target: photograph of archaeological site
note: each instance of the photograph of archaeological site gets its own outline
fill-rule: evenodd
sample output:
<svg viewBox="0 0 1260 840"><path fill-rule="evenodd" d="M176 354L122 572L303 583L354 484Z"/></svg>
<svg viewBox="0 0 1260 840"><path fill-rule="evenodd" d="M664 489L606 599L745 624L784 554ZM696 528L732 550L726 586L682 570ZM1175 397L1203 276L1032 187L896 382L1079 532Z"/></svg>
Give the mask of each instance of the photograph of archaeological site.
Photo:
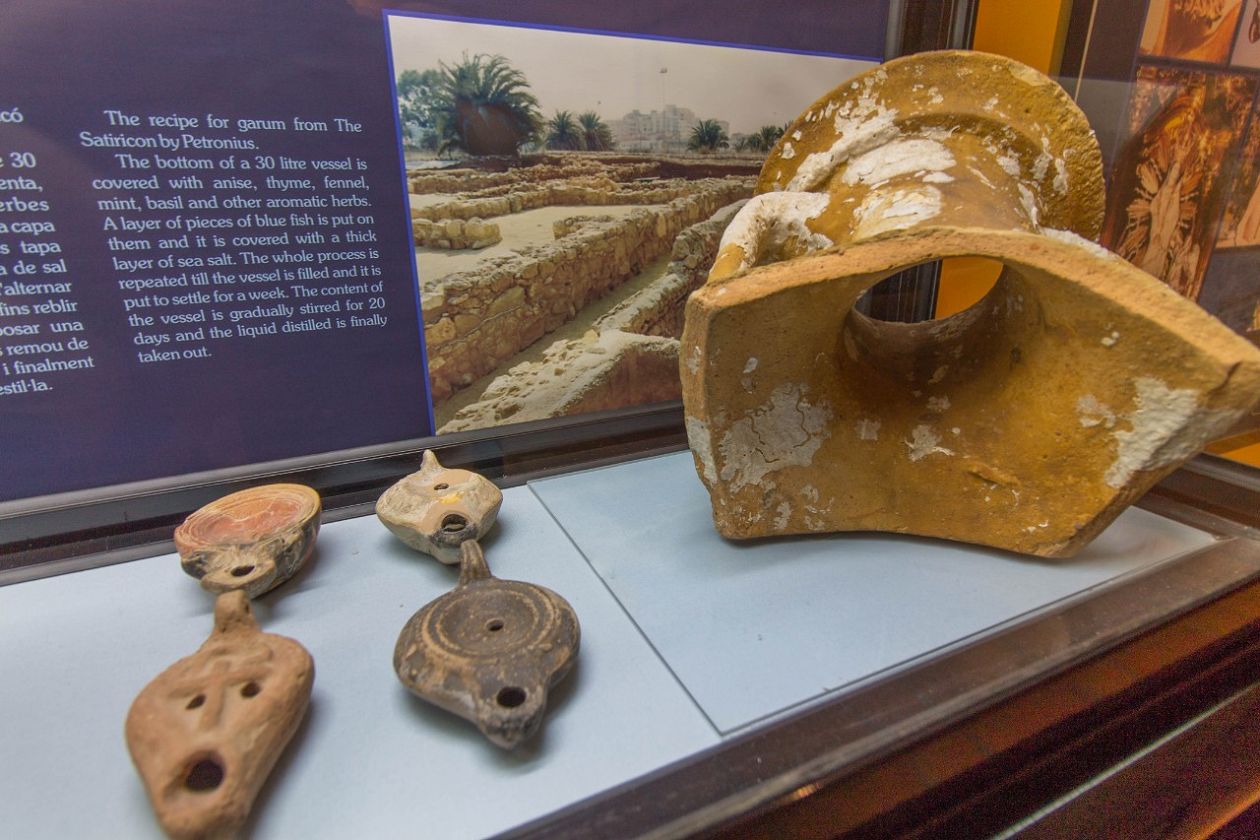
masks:
<svg viewBox="0 0 1260 840"><path fill-rule="evenodd" d="M751 193L766 154L801 108L873 63L849 58L390 14L388 24L436 428L446 433L679 399L678 346L686 298L705 278L725 225Z"/></svg>

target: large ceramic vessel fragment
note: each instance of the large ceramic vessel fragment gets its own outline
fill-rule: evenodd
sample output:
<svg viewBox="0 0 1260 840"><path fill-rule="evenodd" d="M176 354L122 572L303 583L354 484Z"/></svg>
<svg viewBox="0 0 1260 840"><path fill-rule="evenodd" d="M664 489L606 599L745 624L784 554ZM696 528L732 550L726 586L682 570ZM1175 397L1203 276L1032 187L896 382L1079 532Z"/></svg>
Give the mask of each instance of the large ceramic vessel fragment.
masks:
<svg viewBox="0 0 1260 840"><path fill-rule="evenodd" d="M321 503L318 493L310 487L294 484L271 484L246 489L215 500L190 515L175 531L174 537L184 571L199 580L202 587L213 593L241 590L251 597L257 597L291 578L311 557L320 525Z"/></svg>
<svg viewBox="0 0 1260 840"><path fill-rule="evenodd" d="M536 733L542 724L550 689L570 671L579 647L580 631L575 612L565 599L545 587L525 582L495 579L490 573L479 545L471 540L461 545L461 574L457 588L426 605L411 618L400 633L394 653L394 667L402 683L421 698L473 722L489 740L500 747L513 748Z"/></svg>
<svg viewBox="0 0 1260 840"><path fill-rule="evenodd" d="M125 725L126 742L162 828L173 838L214 838L235 836L245 823L256 796L306 711L314 678L314 663L306 650L292 639L260 631L243 591L220 594L215 605L215 626L211 635L196 653L173 664L145 687L132 704Z"/></svg>
<svg viewBox="0 0 1260 840"><path fill-rule="evenodd" d="M486 535L493 525L502 503L502 492L488 479L468 470L443 468L432 451L423 453L421 469L397 482L385 491L377 502L376 513L385 526L410 547L433 556L450 566L460 562L460 545L467 540L475 541Z"/></svg>
<svg viewBox="0 0 1260 840"><path fill-rule="evenodd" d="M896 531L980 543L1039 555L1068 556L1080 549L1151 485L1226 429L1260 397L1260 353L1196 306L1090 240L1097 236L1104 204L1100 154L1084 116L1051 79L1008 59L978 53L942 52L899 59L854 79L814 103L788 130L765 163L756 195L728 226L707 284L688 300L681 363L687 429L698 472L710 492L715 522L722 535L735 538L852 530ZM912 325L875 320L854 310L864 291L903 268L951 256L984 256L1005 264L998 282L978 304L952 317Z"/></svg>

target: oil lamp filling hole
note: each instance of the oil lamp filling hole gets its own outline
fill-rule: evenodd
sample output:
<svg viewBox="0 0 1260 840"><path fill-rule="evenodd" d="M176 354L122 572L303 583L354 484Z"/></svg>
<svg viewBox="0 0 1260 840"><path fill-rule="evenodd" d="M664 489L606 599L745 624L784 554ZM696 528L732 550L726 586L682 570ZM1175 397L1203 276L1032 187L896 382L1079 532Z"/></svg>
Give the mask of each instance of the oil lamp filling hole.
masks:
<svg viewBox="0 0 1260 840"><path fill-rule="evenodd" d="M496 702L501 706L507 708L514 708L520 706L526 700L526 693L524 689L516 686L507 686L500 689L496 696Z"/></svg>

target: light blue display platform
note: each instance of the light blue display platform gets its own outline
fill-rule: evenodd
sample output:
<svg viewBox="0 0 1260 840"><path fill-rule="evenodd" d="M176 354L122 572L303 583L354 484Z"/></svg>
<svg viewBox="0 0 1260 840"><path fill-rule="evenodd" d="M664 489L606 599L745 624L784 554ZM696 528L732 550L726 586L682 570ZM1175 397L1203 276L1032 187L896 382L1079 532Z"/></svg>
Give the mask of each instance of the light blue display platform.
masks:
<svg viewBox="0 0 1260 840"><path fill-rule="evenodd" d="M706 495L685 452L541 481L506 491L500 520L484 547L495 575L545 584L572 602L583 627L577 668L556 691L542 737L514 754L495 748L469 724L416 700L397 682L390 659L398 632L417 608L453 587L457 571L403 547L371 516L325 525L310 567L255 605L264 630L298 638L316 659L316 679L310 712L255 807L254 838L477 837L511 828L721 742L723 737L835 690L871 679L999 625L1210 543L1211 535L1140 510L1127 511L1083 556L1070 561L1043 561L925 540L868 535L729 544L713 532ZM134 695L166 666L196 650L211 628L212 600L182 571L174 554L0 588L0 835L20 838L160 837L123 742L123 722Z"/></svg>
<svg viewBox="0 0 1260 840"><path fill-rule="evenodd" d="M1211 544L1212 535L1132 507L1083 552L1070 560L1050 560L928 539L870 534L733 542L719 538L714 529L708 495L696 475L690 454L684 452L532 483L535 492L712 723L724 735L828 692L854 683L1154 563Z"/></svg>

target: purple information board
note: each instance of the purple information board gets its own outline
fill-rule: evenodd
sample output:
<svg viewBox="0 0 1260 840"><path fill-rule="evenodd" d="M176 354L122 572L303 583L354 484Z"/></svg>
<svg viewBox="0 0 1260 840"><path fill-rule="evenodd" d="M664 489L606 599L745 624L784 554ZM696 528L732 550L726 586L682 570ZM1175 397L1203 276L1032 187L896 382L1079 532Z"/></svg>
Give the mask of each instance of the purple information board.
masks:
<svg viewBox="0 0 1260 840"><path fill-rule="evenodd" d="M380 4L363 0L267 3L47 0L0 3L0 436L0 502L428 436L434 431L383 11L397 10L871 57L882 54L886 0L798 3L782 9L737 2L599 4L560 2Z"/></svg>

